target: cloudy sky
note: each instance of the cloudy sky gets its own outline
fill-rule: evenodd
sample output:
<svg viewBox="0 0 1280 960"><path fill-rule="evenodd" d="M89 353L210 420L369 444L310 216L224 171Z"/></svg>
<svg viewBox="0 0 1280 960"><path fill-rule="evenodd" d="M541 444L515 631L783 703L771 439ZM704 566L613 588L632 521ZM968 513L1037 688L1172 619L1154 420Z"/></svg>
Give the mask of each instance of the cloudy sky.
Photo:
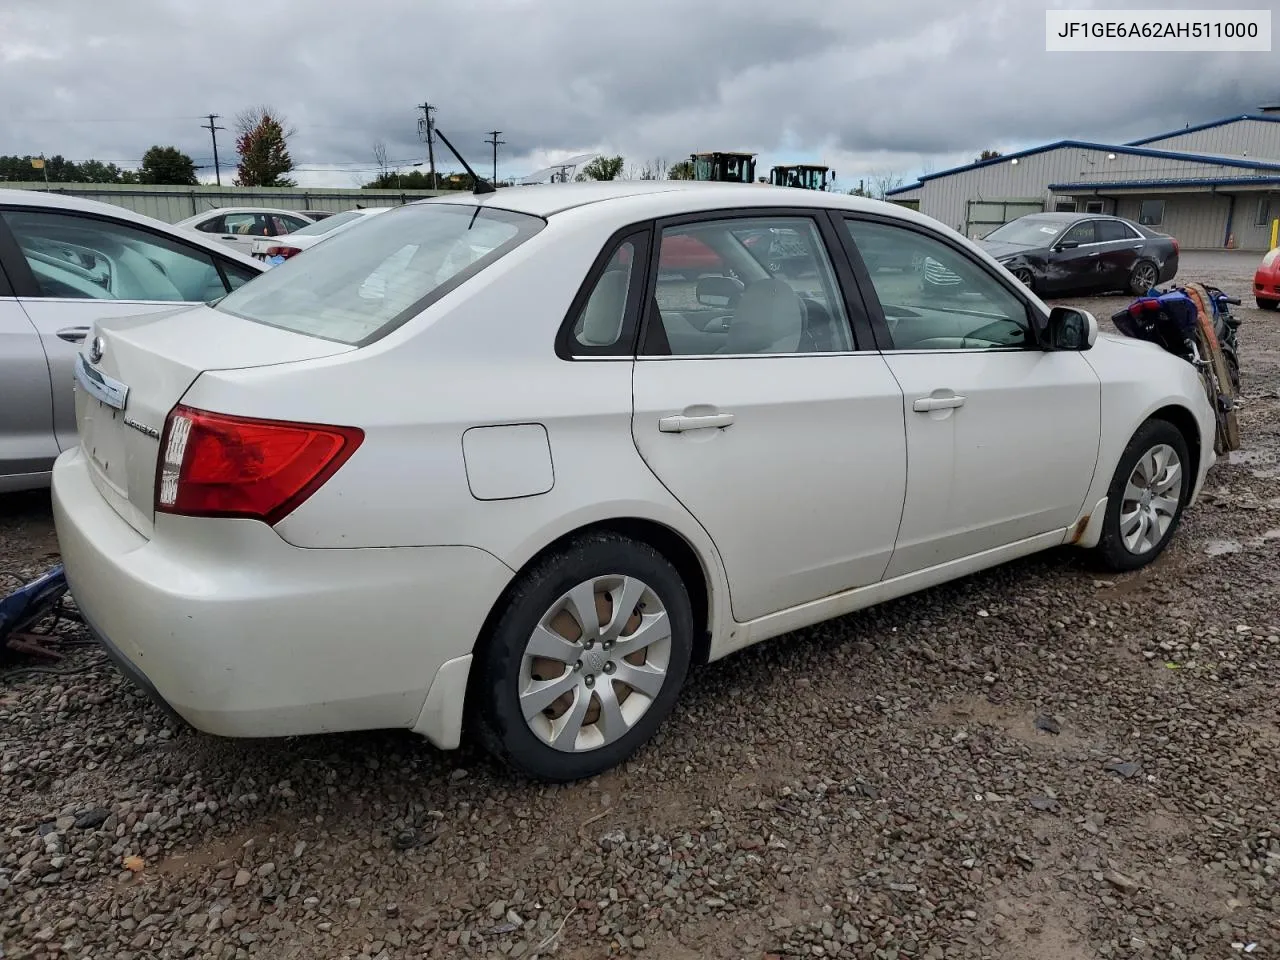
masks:
<svg viewBox="0 0 1280 960"><path fill-rule="evenodd" d="M862 177L915 175L970 161L985 147L1006 151L1067 136L1120 142L1280 101L1280 53L1045 53L1045 6L1084 9L1267 7L1268 3L1225 0L1096 0L655 0L618 3L583 0L257 0L0 0L0 154L42 153L134 164L152 143L177 145L203 165L212 165L209 133L201 130L201 114L221 114L220 158L234 163L234 116L253 104L271 104L297 129L290 146L301 184L351 187L374 175L373 143L384 141L390 161L425 160L415 104L435 103L437 124L482 173L491 167L486 131L500 129L499 175L517 177L570 154L594 151L621 153L636 165L661 157L672 163L698 149L758 150L761 164L816 159L834 166L845 189Z"/></svg>

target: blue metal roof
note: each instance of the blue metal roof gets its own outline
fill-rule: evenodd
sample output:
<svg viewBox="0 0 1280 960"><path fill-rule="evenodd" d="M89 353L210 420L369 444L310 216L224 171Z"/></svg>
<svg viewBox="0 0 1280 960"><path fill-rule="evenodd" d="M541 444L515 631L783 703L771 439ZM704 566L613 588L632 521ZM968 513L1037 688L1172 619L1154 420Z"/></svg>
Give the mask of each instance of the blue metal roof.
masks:
<svg viewBox="0 0 1280 960"><path fill-rule="evenodd" d="M1161 134L1128 142L1128 146L1137 146L1175 136L1223 126L1245 120L1255 120L1265 122L1275 122L1280 123L1280 116L1257 114L1243 114L1191 126Z"/></svg>
<svg viewBox="0 0 1280 960"><path fill-rule="evenodd" d="M886 192L888 196L917 188L927 181L936 179L1062 148L1080 148L1129 155L1203 163L1246 169L1280 170L1280 162L1259 160L1121 145L1113 145L1082 140L1067 139L982 161L978 161L948 170L920 176L917 183Z"/></svg>
<svg viewBox="0 0 1280 960"><path fill-rule="evenodd" d="M1280 176L1270 177L1197 178L1175 178L1095 182L1095 181L1049 184L1048 190L1055 192L1094 191L1102 189L1152 189L1182 187L1210 187L1255 185L1260 186L1280 185Z"/></svg>

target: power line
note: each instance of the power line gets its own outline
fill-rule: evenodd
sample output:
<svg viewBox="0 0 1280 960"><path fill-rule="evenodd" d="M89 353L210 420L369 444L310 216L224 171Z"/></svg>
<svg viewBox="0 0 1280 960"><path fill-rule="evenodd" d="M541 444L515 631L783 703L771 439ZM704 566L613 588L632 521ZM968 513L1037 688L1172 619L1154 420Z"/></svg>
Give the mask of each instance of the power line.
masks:
<svg viewBox="0 0 1280 960"><path fill-rule="evenodd" d="M491 143L493 152L492 169L492 183L497 184L497 149L499 145L505 144L505 142L497 139L501 131L497 130L489 131L491 137L484 142Z"/></svg>
<svg viewBox="0 0 1280 960"><path fill-rule="evenodd" d="M220 170L218 158L216 130L225 130L225 127L215 126L214 121L220 117L215 114L208 114L208 127L202 125L202 129L208 129L211 134L213 150L213 162L216 180L217 185L221 186L220 174Z"/></svg>

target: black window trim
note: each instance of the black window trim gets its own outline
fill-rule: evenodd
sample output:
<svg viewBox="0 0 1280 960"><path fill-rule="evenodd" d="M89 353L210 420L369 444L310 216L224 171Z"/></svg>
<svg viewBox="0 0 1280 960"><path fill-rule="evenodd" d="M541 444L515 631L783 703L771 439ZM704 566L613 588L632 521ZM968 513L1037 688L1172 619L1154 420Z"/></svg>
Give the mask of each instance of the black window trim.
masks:
<svg viewBox="0 0 1280 960"><path fill-rule="evenodd" d="M0 204L0 268L8 268L14 277L11 285L14 291L11 295L19 298L66 301L73 298L47 297L41 291L35 276L5 218L5 214L30 212L77 217L126 227L161 239L177 246L202 254L210 259L227 293L231 290L222 266L223 257L215 249L207 249L179 237L175 237L146 225L94 211L21 204ZM131 303L197 303L202 301L125 300L116 302Z"/></svg>
<svg viewBox="0 0 1280 960"><path fill-rule="evenodd" d="M648 273L653 233L652 220L631 223L615 231L602 246L574 297L554 339L554 349L558 358L565 361L631 361L635 359L639 334L639 320L641 299L648 288ZM616 252L625 242L632 242L634 250L622 328L616 343L605 345L586 345L577 340L573 332L577 321Z"/></svg>
<svg viewBox="0 0 1280 960"><path fill-rule="evenodd" d="M671 227L728 220L775 219L804 219L812 223L824 248L845 314L845 320L853 349L849 351L832 351L786 354L795 357L832 357L876 352L871 335L871 323L856 283L851 287L847 281L854 279L842 254L844 248L838 233L832 229L830 219L831 208L820 206L787 207L783 206L753 207L746 206L702 210L655 219L650 239L650 269L647 275L636 355L636 359L649 361L743 359L736 355L712 355L646 354L641 351L647 342L652 324L662 322L653 316L656 293L660 244L663 231ZM775 355L760 354L760 359Z"/></svg>
<svg viewBox="0 0 1280 960"><path fill-rule="evenodd" d="M1048 316L1026 296L1025 288L1011 278L1006 279L957 241L923 225L904 219L871 212L835 210L832 214L844 221L853 220L877 223L910 231L945 245L969 261L1012 295L1025 308L1033 342L1021 346L978 349L964 352L1020 352L1045 350ZM841 222L839 235L865 301L877 347L882 352L903 352L894 346L879 297L870 274L849 230ZM949 351L930 351L944 353Z"/></svg>

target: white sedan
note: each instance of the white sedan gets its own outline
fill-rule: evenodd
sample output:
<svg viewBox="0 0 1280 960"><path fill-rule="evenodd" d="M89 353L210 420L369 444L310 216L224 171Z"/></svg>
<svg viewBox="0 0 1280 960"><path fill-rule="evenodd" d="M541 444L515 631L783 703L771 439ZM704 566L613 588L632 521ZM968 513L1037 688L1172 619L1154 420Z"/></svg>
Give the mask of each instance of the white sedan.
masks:
<svg viewBox="0 0 1280 960"><path fill-rule="evenodd" d="M275 266L321 241L363 222L369 217L387 211L390 207L378 207L345 211L323 219L282 236L255 239L250 252L254 258L265 262L270 266Z"/></svg>
<svg viewBox="0 0 1280 960"><path fill-rule="evenodd" d="M689 669L759 641L1064 543L1090 549L1113 570L1142 567L1162 552L1213 463L1213 417L1194 367L1146 342L1102 335L1091 315L1043 303L978 247L936 221L898 206L849 196L751 185L630 181L513 188L413 202L289 261L210 306L98 324L79 359L79 447L58 458L52 478L56 525L71 591L92 630L130 676L201 731L256 738L371 728L410 728L444 749L458 746L464 729L520 772L558 782L594 775L634 754L672 710ZM963 280L963 297L922 300L912 274L867 271L862 244L900 261L932 256ZM696 283L658 280L663 247L692 238L716 253L719 269ZM747 239L769 229L794 231L808 261L777 277Z"/></svg>

